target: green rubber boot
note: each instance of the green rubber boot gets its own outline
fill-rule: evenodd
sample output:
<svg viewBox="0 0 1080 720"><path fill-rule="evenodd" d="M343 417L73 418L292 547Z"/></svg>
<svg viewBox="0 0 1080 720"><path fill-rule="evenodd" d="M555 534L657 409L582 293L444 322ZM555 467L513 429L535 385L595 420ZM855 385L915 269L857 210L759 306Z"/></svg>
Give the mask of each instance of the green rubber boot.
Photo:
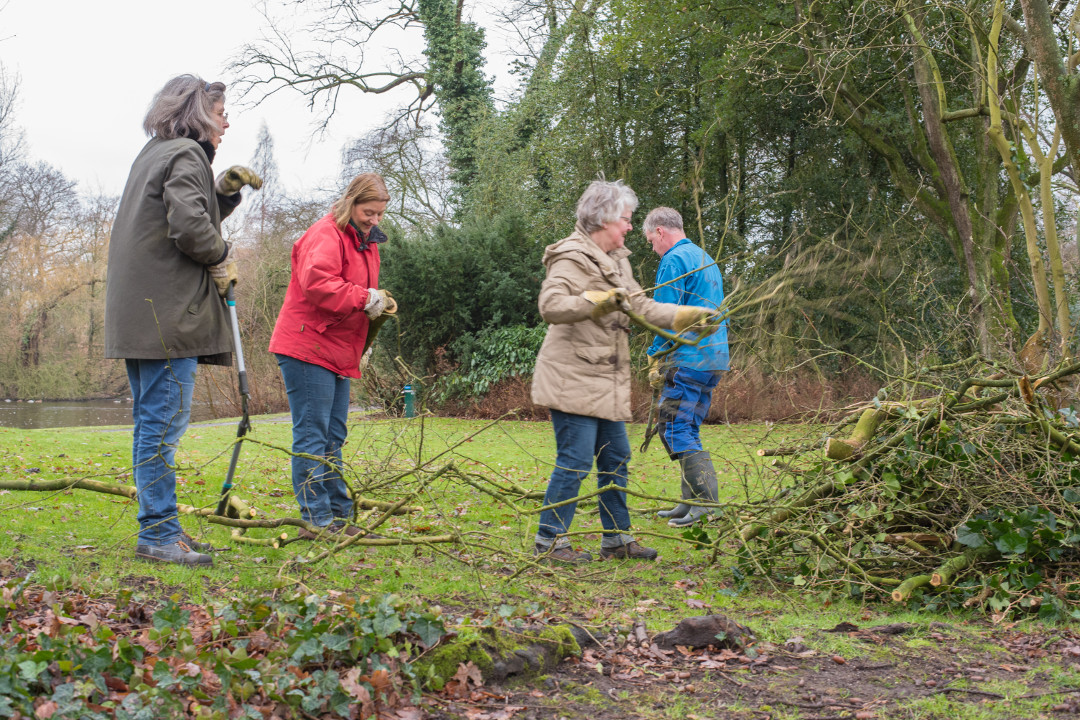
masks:
<svg viewBox="0 0 1080 720"><path fill-rule="evenodd" d="M691 506L685 503L680 503L669 510L661 510L656 513L657 517L667 519L680 518L684 516L691 510ZM681 496L683 500L692 498L693 494L687 481L684 466L680 460L681 480Z"/></svg>
<svg viewBox="0 0 1080 720"><path fill-rule="evenodd" d="M691 497L715 503L718 498L718 489L716 473L709 453L704 451L689 454L680 458L684 478L691 491ZM687 527L712 514L712 509L692 505L685 515L669 519L668 526L673 527Z"/></svg>

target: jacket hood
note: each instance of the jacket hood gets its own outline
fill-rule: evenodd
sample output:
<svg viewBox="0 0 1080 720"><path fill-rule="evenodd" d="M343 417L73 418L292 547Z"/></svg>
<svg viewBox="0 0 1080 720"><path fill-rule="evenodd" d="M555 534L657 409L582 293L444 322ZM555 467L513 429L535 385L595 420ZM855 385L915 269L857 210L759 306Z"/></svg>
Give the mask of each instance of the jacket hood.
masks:
<svg viewBox="0 0 1080 720"><path fill-rule="evenodd" d="M605 254L578 224L571 235L546 247L543 256L543 264L548 268L556 260L567 255L576 254L583 254L593 259L597 264L601 264L606 258L617 262L629 256L632 252L623 246Z"/></svg>

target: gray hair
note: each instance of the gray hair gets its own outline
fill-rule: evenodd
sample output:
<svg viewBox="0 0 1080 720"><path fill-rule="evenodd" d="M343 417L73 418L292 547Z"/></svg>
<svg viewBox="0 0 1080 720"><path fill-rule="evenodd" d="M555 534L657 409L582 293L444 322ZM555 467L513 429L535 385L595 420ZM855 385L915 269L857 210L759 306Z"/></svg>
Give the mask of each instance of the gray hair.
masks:
<svg viewBox="0 0 1080 720"><path fill-rule="evenodd" d="M638 199L634 191L620 180L612 181L594 180L587 188L578 201L576 214L578 222L586 233L591 233L601 229L607 223L612 222L624 214L631 214L638 206Z"/></svg>
<svg viewBox="0 0 1080 720"><path fill-rule="evenodd" d="M225 84L218 82L209 83L194 75L184 74L173 78L156 94L144 119L143 128L147 135L167 139L186 137L201 141L209 141L213 132L219 132L219 125L213 117L214 104L224 101Z"/></svg>
<svg viewBox="0 0 1080 720"><path fill-rule="evenodd" d="M650 233L658 227L663 227L668 228L682 232L684 228L682 216L678 211L670 207L664 206L658 206L649 212L644 221L642 229L643 233Z"/></svg>

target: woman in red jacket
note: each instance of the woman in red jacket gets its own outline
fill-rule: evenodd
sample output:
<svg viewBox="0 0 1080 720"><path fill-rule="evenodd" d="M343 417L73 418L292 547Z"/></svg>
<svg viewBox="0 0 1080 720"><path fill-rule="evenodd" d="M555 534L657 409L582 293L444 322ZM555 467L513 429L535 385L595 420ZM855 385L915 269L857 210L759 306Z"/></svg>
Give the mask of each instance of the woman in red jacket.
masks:
<svg viewBox="0 0 1080 720"><path fill-rule="evenodd" d="M382 178L373 172L355 176L329 213L314 224L294 243L291 254L291 279L268 349L276 354L288 396L293 424L292 483L304 520L325 530L318 534L301 529L299 535L311 540L329 533L360 534L362 530L346 523L353 515L353 503L340 473L341 449L346 437L351 378L360 378L360 362L371 320L379 317L392 299L386 291L377 289L380 260L378 246L387 237L377 226L390 199Z"/></svg>

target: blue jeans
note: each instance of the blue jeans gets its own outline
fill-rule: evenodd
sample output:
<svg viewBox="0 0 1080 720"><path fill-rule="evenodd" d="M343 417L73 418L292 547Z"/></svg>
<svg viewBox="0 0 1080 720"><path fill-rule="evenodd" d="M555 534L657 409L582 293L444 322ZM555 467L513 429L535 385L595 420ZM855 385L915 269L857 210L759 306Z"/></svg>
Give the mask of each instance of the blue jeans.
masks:
<svg viewBox="0 0 1080 720"><path fill-rule="evenodd" d="M347 419L350 391L350 380L320 366L277 353L277 358L287 392L293 425L292 485L304 520L318 526L327 526L335 519L352 519L353 502L340 472L342 457L341 449L347 436Z"/></svg>
<svg viewBox="0 0 1080 720"><path fill-rule="evenodd" d="M578 496L581 484L592 468L595 457L597 471L597 486L601 489L612 484L625 489L628 483L628 467L631 451L624 423L587 416L571 414L552 409L550 412L557 445L557 460L545 494L544 505L555 504ZM604 529L602 547L609 548L618 547L633 541L633 536L629 534L630 520L625 493L615 490L598 494L601 520ZM572 523L577 503L570 503L561 507L542 510L535 542L541 548L570 546L569 539L555 537L567 531Z"/></svg>
<svg viewBox="0 0 1080 720"><path fill-rule="evenodd" d="M673 367L665 373L664 384L659 401L657 419L657 431L671 459L677 459L683 456L704 450L700 437L700 428L711 406L712 393L720 378L721 372L701 371L683 367Z"/></svg>
<svg viewBox="0 0 1080 720"><path fill-rule="evenodd" d="M133 468L139 506L137 517L140 527L137 544L156 546L172 544L179 539L181 531L177 513L175 458L177 444L188 427L197 363L197 357L162 360L126 359L126 366L133 402L133 420L134 424L132 454Z"/></svg>

